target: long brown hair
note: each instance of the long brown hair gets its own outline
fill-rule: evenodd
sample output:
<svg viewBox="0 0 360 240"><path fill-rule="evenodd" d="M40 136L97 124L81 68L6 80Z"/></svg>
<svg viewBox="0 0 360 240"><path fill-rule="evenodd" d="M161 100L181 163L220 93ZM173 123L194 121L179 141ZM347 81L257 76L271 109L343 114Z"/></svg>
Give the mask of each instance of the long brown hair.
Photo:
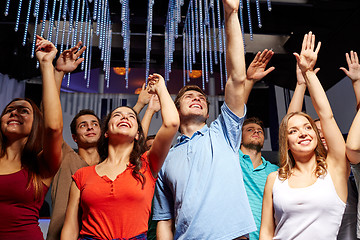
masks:
<svg viewBox="0 0 360 240"><path fill-rule="evenodd" d="M31 182L35 192L35 199L38 200L42 198L43 190L42 183L39 168L39 163L37 159L39 155L42 150L43 136L43 118L42 114L39 109L36 105L31 99L16 98L9 102L3 110L0 117L1 118L5 115L5 111L10 104L17 101L27 101L31 106L33 110L33 121L31 131L23 148L21 154L21 163L22 167L28 170L28 185L27 187L29 190ZM0 131L0 157L4 157L6 150L7 140L2 131Z"/></svg>
<svg viewBox="0 0 360 240"><path fill-rule="evenodd" d="M286 115L283 119L280 125L279 130L279 135L280 167L278 171L280 180L285 180L289 178L296 163L291 152L289 148L288 139L288 122L291 117L298 115L305 117L309 122L316 134L317 140L317 145L314 151L316 157L316 161L317 167L316 165L315 173L316 177L318 177L327 174L327 165L325 160L327 155L327 152L324 147L320 138L318 130L315 123L311 117L307 114L302 112L293 112Z"/></svg>
<svg viewBox="0 0 360 240"><path fill-rule="evenodd" d="M132 110L136 116L138 127L138 140L134 139L134 143L132 151L130 154L130 158L129 161L132 167L132 173L133 177L141 183L143 188L146 182L146 178L140 171L142 167L142 162L141 155L146 151L145 138L140 119L135 111L131 107L123 106L121 107L126 107ZM108 130L108 124L110 120L112 113L118 108L116 108L108 114L102 123L102 133L99 142L98 146L98 150L100 157L100 162L104 161L108 156L108 147L109 143L108 138L105 137L105 134Z"/></svg>

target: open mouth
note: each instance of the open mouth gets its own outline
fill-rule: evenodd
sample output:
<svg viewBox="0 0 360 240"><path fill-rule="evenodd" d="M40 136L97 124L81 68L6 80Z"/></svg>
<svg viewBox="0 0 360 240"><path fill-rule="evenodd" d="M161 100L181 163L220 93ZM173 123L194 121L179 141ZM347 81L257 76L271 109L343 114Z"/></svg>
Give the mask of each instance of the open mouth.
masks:
<svg viewBox="0 0 360 240"><path fill-rule="evenodd" d="M125 122L121 122L116 126L119 127L126 127L130 128L131 127L129 123Z"/></svg>
<svg viewBox="0 0 360 240"><path fill-rule="evenodd" d="M21 125L22 123L16 120L11 120L6 123L9 125Z"/></svg>
<svg viewBox="0 0 360 240"><path fill-rule="evenodd" d="M202 109L202 106L199 104L192 104L191 103L190 108L195 108Z"/></svg>
<svg viewBox="0 0 360 240"><path fill-rule="evenodd" d="M301 145L307 145L311 143L311 140L307 139L305 140L303 140L298 143Z"/></svg>

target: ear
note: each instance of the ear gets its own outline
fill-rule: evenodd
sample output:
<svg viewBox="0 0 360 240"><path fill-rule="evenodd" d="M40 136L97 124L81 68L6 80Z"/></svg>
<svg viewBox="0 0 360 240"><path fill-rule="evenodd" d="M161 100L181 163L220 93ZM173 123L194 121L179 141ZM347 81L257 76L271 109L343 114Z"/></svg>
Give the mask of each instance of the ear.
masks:
<svg viewBox="0 0 360 240"><path fill-rule="evenodd" d="M72 137L75 143L76 142L77 144L77 136L74 134L72 134Z"/></svg>
<svg viewBox="0 0 360 240"><path fill-rule="evenodd" d="M107 131L104 133L104 137L107 138L108 138L108 132Z"/></svg>
<svg viewBox="0 0 360 240"><path fill-rule="evenodd" d="M138 131L135 137L135 140L139 140L139 133Z"/></svg>

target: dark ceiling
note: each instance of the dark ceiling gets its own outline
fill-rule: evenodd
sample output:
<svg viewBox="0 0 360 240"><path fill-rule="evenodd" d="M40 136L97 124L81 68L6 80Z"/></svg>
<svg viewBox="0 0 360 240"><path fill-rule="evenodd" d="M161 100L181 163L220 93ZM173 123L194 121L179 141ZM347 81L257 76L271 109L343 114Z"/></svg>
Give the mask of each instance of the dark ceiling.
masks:
<svg viewBox="0 0 360 240"><path fill-rule="evenodd" d="M265 82L292 89L296 86L294 78L295 60L292 53L300 50L301 42L304 34L310 30L316 34L318 40L323 41L317 65L321 70L318 75L325 89L328 89L344 77L343 72L339 70L339 66L346 66L345 53L351 50L360 51L360 0L310 0L305 3L290 0L286 1L272 1L272 12L267 12L266 1L261 1L261 9L263 28L254 27L254 33L259 34L282 35L290 35L289 39L284 46L287 53L275 54L270 64L276 67L275 71L266 78ZM18 0L11 0L9 16L5 17L3 13L6 1L2 0L0 4L0 29L1 33L0 42L0 72L20 80L29 79L40 74L35 67L35 60L30 58L30 52L31 44L29 40L24 47L21 43L24 29L25 13L22 17L19 32L15 33L14 29ZM147 1L139 0L131 0L130 4L131 20L131 38L130 67L141 68L145 66L145 37L147 13ZM162 0L155 0L154 10L153 31L151 58L151 67L163 68L164 62L164 39L163 35L168 5L168 1ZM124 66L123 51L120 47L113 47L112 52L111 66ZM120 23L120 14L121 6L118 0L110 0L111 17L114 24ZM173 68L182 68L182 41L178 38L174 59ZM98 52L94 47L93 67L101 66L97 56ZM256 23L255 1L251 1L253 23ZM247 65L252 60L254 53L246 53ZM182 15L184 15L190 0L185 0ZM26 12L27 4L23 3L23 12ZM245 23L245 33L250 31ZM35 21L31 17L29 21Z"/></svg>

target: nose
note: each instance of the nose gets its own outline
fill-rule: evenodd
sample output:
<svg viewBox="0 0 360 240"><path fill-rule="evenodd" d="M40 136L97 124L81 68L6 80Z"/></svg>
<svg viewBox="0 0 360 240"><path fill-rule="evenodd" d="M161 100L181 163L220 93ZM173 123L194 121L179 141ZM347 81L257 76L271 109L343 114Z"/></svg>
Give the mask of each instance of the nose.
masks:
<svg viewBox="0 0 360 240"><path fill-rule="evenodd" d="M17 108L15 108L10 111L10 116L18 116L18 112L19 113Z"/></svg>

